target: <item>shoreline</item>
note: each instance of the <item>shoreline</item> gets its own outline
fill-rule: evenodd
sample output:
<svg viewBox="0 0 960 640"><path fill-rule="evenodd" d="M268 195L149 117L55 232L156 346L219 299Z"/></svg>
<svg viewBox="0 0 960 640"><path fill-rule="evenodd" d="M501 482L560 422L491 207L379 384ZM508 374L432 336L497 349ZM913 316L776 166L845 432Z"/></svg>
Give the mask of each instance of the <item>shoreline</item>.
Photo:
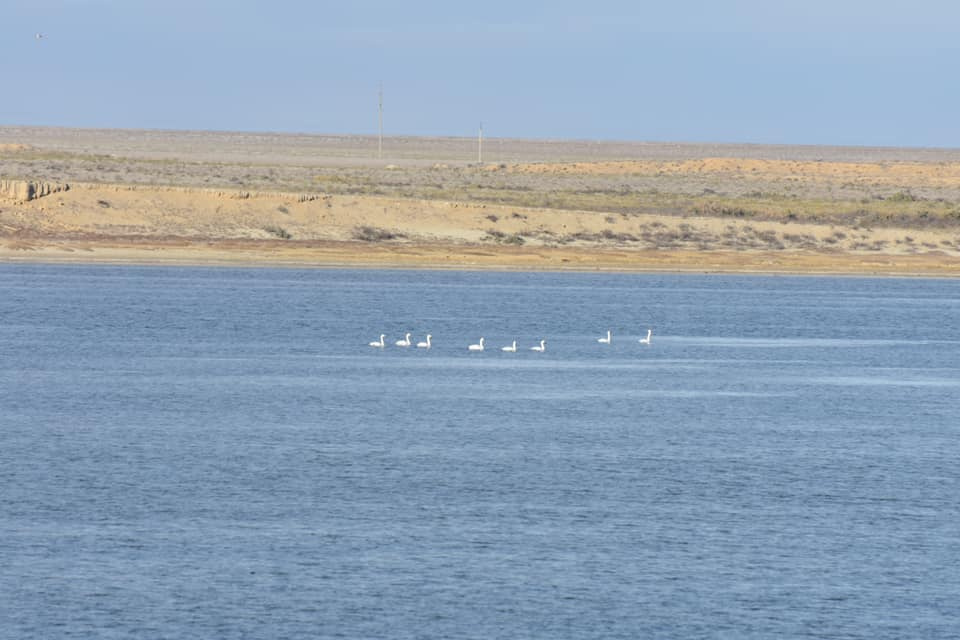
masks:
<svg viewBox="0 0 960 640"><path fill-rule="evenodd" d="M498 160L481 164L463 160L464 139L410 138L373 161L367 139L217 133L0 127L0 263L144 264L219 266L647 273L711 273L925 277L960 278L960 151L784 147L696 144L685 145L621 143L597 146L575 141L498 141Z"/></svg>
<svg viewBox="0 0 960 640"><path fill-rule="evenodd" d="M483 245L362 243L335 241L286 246L281 242L223 242L188 240L144 243L134 242L66 240L60 241L35 239L12 246L0 244L0 264L49 264L280 268L322 268L493 271L518 272L645 273L943 278L960 278L960 260L940 255L841 254L747 251L687 251L653 250L645 251L605 249L492 247Z"/></svg>

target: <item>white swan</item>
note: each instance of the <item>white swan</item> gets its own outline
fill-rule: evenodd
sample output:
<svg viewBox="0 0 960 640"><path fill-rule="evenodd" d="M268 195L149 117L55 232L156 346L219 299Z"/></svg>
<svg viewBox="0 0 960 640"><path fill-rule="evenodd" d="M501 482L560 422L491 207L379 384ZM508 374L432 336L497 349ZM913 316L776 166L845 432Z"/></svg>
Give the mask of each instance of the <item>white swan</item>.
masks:
<svg viewBox="0 0 960 640"><path fill-rule="evenodd" d="M406 332L404 339L396 341L396 346L405 347L409 347L411 344L410 338L411 334Z"/></svg>
<svg viewBox="0 0 960 640"><path fill-rule="evenodd" d="M639 340L640 343L649 345L651 341L652 329L648 329L648 332L646 337Z"/></svg>
<svg viewBox="0 0 960 640"><path fill-rule="evenodd" d="M384 348L385 344L384 340L385 338L385 334L381 334L379 340L379 341L370 342L369 345L371 347L380 348Z"/></svg>
<svg viewBox="0 0 960 640"><path fill-rule="evenodd" d="M430 349L431 347L431 335L427 334L425 342L418 342L416 346L419 348L423 348Z"/></svg>
<svg viewBox="0 0 960 640"><path fill-rule="evenodd" d="M505 346L504 346L500 349L505 352L516 352L516 341L513 341L511 345Z"/></svg>
<svg viewBox="0 0 960 640"><path fill-rule="evenodd" d="M545 350L545 340L541 340L539 346L534 346L530 348L530 350L538 352L544 352Z"/></svg>
<svg viewBox="0 0 960 640"><path fill-rule="evenodd" d="M602 344L611 344L612 341L611 332L609 329L605 338L598 338L597 341Z"/></svg>
<svg viewBox="0 0 960 640"><path fill-rule="evenodd" d="M472 344L468 346L468 350L473 351L484 351L484 337L480 337L479 344Z"/></svg>

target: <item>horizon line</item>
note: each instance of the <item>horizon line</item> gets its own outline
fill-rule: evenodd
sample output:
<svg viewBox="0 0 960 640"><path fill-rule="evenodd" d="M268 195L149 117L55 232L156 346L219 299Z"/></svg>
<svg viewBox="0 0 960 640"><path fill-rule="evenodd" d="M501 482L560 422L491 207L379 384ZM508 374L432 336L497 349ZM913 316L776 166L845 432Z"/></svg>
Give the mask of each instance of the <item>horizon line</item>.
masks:
<svg viewBox="0 0 960 640"><path fill-rule="evenodd" d="M484 139L488 141L507 141L549 143L575 143L609 145L619 144L640 145L669 145L694 146L698 145L812 148L884 149L960 151L960 147L946 146L832 143L763 142L743 141L642 139L627 138L529 137L487 135L485 130ZM166 133L201 133L315 137L368 138L377 139L379 134L375 132L357 133L255 129L239 129L148 127L117 127L8 123L0 123L0 130L17 128L86 131L116 131ZM476 141L476 135L385 133L383 139L424 139Z"/></svg>

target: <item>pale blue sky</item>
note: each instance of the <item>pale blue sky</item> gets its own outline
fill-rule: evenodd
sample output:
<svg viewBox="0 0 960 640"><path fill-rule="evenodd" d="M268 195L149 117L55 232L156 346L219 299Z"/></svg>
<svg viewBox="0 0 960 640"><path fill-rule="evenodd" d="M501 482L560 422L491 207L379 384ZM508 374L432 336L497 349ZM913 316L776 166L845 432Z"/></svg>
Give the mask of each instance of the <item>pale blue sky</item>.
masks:
<svg viewBox="0 0 960 640"><path fill-rule="evenodd" d="M484 2L356 0L339 2L211 0L1 0L0 53L5 72L0 98L0 124L375 134L378 84L384 83L386 134L474 135L480 119L488 136L505 137L960 147L960 2L921 0L842 0L697 2L488 0Z"/></svg>

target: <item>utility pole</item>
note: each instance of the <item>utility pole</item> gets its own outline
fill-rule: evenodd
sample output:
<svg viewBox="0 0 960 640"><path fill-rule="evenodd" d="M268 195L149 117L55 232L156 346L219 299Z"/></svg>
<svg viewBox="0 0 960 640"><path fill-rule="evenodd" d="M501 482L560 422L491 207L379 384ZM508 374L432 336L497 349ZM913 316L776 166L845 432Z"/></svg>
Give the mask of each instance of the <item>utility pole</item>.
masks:
<svg viewBox="0 0 960 640"><path fill-rule="evenodd" d="M378 108L379 126L378 149L378 159L382 159L383 135L383 93L382 84L381 82L379 92Z"/></svg>
<svg viewBox="0 0 960 640"><path fill-rule="evenodd" d="M483 131L482 120L480 123L478 137L478 164L482 164L482 153Z"/></svg>

